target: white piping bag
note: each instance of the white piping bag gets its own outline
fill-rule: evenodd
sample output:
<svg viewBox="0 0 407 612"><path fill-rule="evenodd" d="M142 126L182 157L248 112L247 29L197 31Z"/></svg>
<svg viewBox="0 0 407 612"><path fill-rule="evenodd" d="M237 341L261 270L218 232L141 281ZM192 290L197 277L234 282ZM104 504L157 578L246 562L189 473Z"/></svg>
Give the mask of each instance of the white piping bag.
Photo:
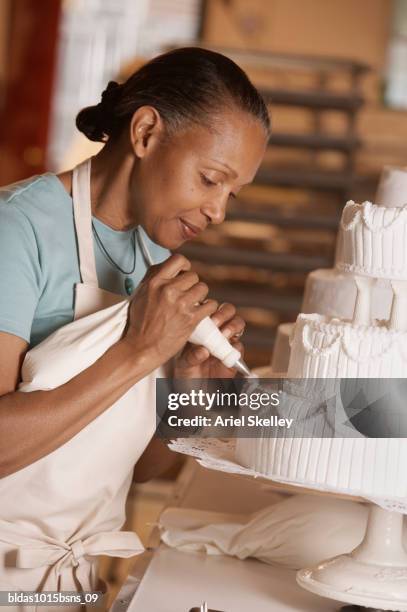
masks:
<svg viewBox="0 0 407 612"><path fill-rule="evenodd" d="M233 368L240 372L245 378L254 378L257 376L252 373L241 357L241 353L237 349L232 346L228 340L222 333L210 317L205 317L197 326L189 338L190 342L197 345L204 346L212 355L218 359L228 368ZM141 233L137 227L137 233L142 251L145 258L149 265L154 265L154 262Z"/></svg>

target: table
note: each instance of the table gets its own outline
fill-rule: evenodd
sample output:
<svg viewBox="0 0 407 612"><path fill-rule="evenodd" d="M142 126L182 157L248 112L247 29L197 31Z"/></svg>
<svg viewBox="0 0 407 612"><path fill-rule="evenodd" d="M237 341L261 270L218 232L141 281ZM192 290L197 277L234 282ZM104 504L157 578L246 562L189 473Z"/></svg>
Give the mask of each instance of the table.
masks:
<svg viewBox="0 0 407 612"><path fill-rule="evenodd" d="M337 602L316 596L300 588L295 582L295 571L268 565L253 559L241 560L226 556L209 556L200 553L188 554L168 547L159 541L159 532L154 530L146 552L136 558L128 577L111 608L111 612L186 612L206 600L210 608L226 612L335 612L342 606ZM263 485L251 480L202 468L192 458L188 460L177 481L176 493L168 505L239 514L256 511L281 499L284 494L273 486Z"/></svg>

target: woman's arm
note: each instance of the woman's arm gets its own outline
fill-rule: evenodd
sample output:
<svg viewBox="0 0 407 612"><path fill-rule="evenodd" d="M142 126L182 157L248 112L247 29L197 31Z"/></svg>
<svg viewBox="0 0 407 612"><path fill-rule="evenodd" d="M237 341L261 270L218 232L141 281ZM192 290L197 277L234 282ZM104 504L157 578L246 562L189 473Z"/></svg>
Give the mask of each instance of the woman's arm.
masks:
<svg viewBox="0 0 407 612"><path fill-rule="evenodd" d="M55 389L46 391L36 391L28 393L15 391L19 378L20 367L28 344L19 337L0 332L0 478L10 474L30 464L51 452L69 440L116 401L134 384L149 373L154 365L147 349L138 351L124 339L114 345L95 363L65 384Z"/></svg>
<svg viewBox="0 0 407 612"><path fill-rule="evenodd" d="M136 464L133 474L133 480L137 483L142 483L159 476L163 474L176 465L181 463L182 459L180 454L169 450L165 441L154 435L144 452Z"/></svg>

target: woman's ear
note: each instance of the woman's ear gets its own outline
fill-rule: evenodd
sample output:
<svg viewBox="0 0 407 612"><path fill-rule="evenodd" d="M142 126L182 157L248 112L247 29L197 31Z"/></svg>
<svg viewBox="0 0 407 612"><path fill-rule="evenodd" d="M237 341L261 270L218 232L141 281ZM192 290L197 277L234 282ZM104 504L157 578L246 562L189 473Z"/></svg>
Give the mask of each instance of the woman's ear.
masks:
<svg viewBox="0 0 407 612"><path fill-rule="evenodd" d="M132 148L136 156L140 159L144 157L158 139L163 127L161 118L156 109L150 106L144 106L137 109L132 118L130 124L130 139Z"/></svg>

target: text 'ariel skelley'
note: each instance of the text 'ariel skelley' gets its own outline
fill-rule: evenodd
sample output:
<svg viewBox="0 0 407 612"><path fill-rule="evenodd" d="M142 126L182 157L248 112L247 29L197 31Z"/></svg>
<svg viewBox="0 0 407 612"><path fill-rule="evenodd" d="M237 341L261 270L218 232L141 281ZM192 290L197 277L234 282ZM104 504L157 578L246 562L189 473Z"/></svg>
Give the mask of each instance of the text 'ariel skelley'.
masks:
<svg viewBox="0 0 407 612"><path fill-rule="evenodd" d="M173 414L168 417L167 422L169 426L174 427L226 427L230 426L237 427L285 427L289 430L293 422L293 418L285 418L274 415L267 417L263 417L256 415L225 416L219 415L215 417L200 415L196 415L192 417L183 417Z"/></svg>

